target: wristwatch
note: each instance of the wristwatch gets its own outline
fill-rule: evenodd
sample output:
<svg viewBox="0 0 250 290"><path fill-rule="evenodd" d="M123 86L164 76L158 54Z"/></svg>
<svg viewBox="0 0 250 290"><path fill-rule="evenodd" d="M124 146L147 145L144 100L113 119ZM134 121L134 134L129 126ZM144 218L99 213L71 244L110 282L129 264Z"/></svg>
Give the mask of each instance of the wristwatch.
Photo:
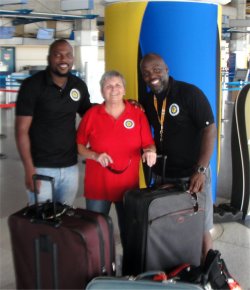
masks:
<svg viewBox="0 0 250 290"><path fill-rule="evenodd" d="M197 171L199 173L205 174L207 169L207 167L202 166L198 166Z"/></svg>

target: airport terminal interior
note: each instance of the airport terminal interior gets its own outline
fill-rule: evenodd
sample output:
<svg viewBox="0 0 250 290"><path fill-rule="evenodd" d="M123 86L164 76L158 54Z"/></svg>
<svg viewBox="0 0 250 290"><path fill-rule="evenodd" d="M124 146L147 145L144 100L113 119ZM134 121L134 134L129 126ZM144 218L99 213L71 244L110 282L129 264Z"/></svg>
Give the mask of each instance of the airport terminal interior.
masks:
<svg viewBox="0 0 250 290"><path fill-rule="evenodd" d="M15 104L19 86L23 79L36 72L45 68L47 64L46 58L49 45L56 38L66 38L73 45L76 60L73 73L86 81L91 95L91 103L101 103L102 99L99 89L99 79L107 64L105 49L106 42L105 33L105 16L111 17L109 13L104 14L106 7L116 2L132 2L130 1L104 1L94 0L90 1L66 0L0 0L0 161L0 289L15 289L15 277L8 224L9 216L27 205L27 197L24 182L24 170L16 146L14 134ZM211 232L213 239L213 248L219 250L231 274L239 283L244 290L250 290L250 164L250 100L250 80L249 75L250 53L250 0L224 0L210 1L189 1L193 2L208 2L222 7L221 27L219 84L220 90L220 104L217 111L217 125L218 129L217 144L216 182L214 191L214 226ZM114 223L115 232L117 275L121 275L121 266L122 252L116 215L113 206L110 214ZM83 180L85 168L84 160L79 158L80 177L78 194L73 206L85 208ZM190 2L188 1L172 1L176 2Z"/></svg>

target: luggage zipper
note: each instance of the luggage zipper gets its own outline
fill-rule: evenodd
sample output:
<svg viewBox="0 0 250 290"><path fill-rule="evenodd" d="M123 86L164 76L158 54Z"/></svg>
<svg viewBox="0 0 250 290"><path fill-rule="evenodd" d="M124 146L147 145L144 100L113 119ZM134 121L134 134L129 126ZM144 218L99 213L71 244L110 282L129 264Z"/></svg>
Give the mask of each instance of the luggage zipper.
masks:
<svg viewBox="0 0 250 290"><path fill-rule="evenodd" d="M184 209L180 211L168 212L170 213L164 214L162 215L152 219L147 222L150 224L151 224L155 221L159 219L163 218L167 216L170 216L181 215L181 214L186 216L189 215L187 216L192 216L196 214L197 213L194 213L193 209L189 208L185 209Z"/></svg>

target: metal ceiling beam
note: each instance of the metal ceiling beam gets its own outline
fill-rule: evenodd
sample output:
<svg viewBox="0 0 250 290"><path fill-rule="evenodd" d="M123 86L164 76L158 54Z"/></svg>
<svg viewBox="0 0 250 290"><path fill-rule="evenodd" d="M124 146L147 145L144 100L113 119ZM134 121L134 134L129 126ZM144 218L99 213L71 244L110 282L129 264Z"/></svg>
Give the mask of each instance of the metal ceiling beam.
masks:
<svg viewBox="0 0 250 290"><path fill-rule="evenodd" d="M12 25L15 26L29 24L37 22L41 22L51 20L47 18L20 18L18 17L13 20L12 21Z"/></svg>
<svg viewBox="0 0 250 290"><path fill-rule="evenodd" d="M52 20L69 21L77 20L90 19L94 19L98 17L98 15L96 14L75 15L71 14L64 14L50 13L46 13L32 12L32 10L22 9L18 10L0 10L0 15L3 15L7 17L11 17L30 18L40 18Z"/></svg>

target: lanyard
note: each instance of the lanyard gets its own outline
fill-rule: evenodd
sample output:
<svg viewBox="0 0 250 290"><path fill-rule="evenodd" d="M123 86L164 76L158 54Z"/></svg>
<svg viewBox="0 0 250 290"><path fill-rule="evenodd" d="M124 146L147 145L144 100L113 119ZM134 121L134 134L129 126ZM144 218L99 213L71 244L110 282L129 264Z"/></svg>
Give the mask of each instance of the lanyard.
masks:
<svg viewBox="0 0 250 290"><path fill-rule="evenodd" d="M154 94L154 106L156 110L158 118L160 125L160 140L162 143L163 139L163 135L164 121L166 106L167 102L167 98L166 97L163 101L162 107L161 114L159 117L158 110L158 104L156 96Z"/></svg>

